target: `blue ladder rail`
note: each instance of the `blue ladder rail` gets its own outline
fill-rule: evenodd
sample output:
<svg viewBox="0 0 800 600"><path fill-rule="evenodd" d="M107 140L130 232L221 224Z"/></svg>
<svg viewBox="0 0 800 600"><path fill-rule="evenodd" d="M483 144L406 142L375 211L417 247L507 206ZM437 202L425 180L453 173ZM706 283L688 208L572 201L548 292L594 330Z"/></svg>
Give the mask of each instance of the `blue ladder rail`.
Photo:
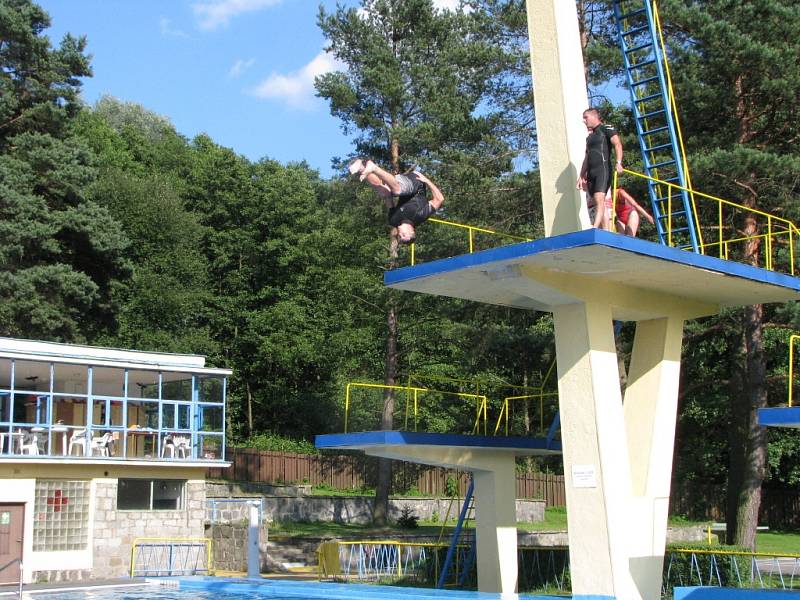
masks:
<svg viewBox="0 0 800 600"><path fill-rule="evenodd" d="M438 589L444 589L445 583L458 548L458 543L461 536L462 529L471 505L474 489L474 479L470 477L470 482L468 487L455 529L452 535L450 544L436 587ZM463 585L463 574L459 581L459 585ZM477 541L473 540L473 546Z"/></svg>
<svg viewBox="0 0 800 600"><path fill-rule="evenodd" d="M685 171L677 131L677 116L673 114L665 70L665 61L656 26L654 11L655 0L613 0L613 10L627 81L631 96L632 107L645 175L689 189L688 175ZM663 244L700 253L695 215L689 194L683 190L648 181L648 189L659 241Z"/></svg>

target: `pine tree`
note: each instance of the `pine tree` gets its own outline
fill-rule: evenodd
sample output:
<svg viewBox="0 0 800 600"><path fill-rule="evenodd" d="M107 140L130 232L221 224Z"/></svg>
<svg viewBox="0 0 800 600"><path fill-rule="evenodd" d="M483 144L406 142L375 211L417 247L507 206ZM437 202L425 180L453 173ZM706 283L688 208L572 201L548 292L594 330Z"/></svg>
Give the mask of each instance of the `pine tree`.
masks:
<svg viewBox="0 0 800 600"><path fill-rule="evenodd" d="M72 134L71 128L81 107L78 101L79 77L91 75L84 39L66 35L58 48L53 49L43 31L50 25L46 12L28 0L0 0L0 334L66 341L88 341L115 327L113 289L118 281L130 275L129 263L124 256L128 243L119 226L107 211L84 196L84 189L96 176L92 154L86 145Z"/></svg>

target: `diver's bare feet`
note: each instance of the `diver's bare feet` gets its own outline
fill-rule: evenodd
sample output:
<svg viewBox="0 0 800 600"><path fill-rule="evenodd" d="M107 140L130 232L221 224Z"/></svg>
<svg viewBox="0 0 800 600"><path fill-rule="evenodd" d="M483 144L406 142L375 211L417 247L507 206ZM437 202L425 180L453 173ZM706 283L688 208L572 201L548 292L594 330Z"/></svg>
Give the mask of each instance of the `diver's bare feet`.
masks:
<svg viewBox="0 0 800 600"><path fill-rule="evenodd" d="M351 175L355 175L359 173L364 169L364 163L361 158L357 158L353 160L348 164L348 169Z"/></svg>
<svg viewBox="0 0 800 600"><path fill-rule="evenodd" d="M360 181L364 181L369 174L375 171L376 167L375 163L369 159L365 164L362 170L361 169Z"/></svg>

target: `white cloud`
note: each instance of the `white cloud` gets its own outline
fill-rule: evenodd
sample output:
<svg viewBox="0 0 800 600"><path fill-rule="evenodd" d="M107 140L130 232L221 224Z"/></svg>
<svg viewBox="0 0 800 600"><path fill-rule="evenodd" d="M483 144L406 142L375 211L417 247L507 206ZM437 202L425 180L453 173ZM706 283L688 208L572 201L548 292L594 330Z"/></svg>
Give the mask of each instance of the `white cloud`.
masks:
<svg viewBox="0 0 800 600"><path fill-rule="evenodd" d="M460 0L433 0L434 9L445 11L455 11L460 9ZM468 5L463 7L463 12L469 14L474 10L471 6Z"/></svg>
<svg viewBox="0 0 800 600"><path fill-rule="evenodd" d="M434 8L441 10L448 10L455 11L459 6L459 0L433 0L433 4Z"/></svg>
<svg viewBox="0 0 800 600"><path fill-rule="evenodd" d="M205 0L194 4L192 8L198 23L199 28L205 30L212 30L228 25L230 19L245 13L257 11L272 6L280 4L283 0Z"/></svg>
<svg viewBox="0 0 800 600"><path fill-rule="evenodd" d="M268 99L275 99L284 101L288 107L296 109L311 110L314 106L314 77L333 71L344 70L345 66L323 50L307 64L298 71L284 75L284 74L273 73L252 90L252 94L259 98Z"/></svg>
<svg viewBox="0 0 800 600"><path fill-rule="evenodd" d="M160 33L164 36L186 38L189 36L185 32L179 29L172 27L170 19L163 17L159 18L159 25Z"/></svg>
<svg viewBox="0 0 800 600"><path fill-rule="evenodd" d="M251 58L247 60L242 59L238 59L231 68L228 74L228 76L232 78L236 78L243 74L247 70L255 63L255 58Z"/></svg>

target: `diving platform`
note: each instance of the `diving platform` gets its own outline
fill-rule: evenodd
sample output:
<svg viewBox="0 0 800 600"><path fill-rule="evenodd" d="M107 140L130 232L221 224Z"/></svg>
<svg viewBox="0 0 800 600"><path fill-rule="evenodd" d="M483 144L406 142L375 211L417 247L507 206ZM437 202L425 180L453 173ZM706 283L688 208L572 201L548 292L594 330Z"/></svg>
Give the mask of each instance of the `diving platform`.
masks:
<svg viewBox="0 0 800 600"><path fill-rule="evenodd" d="M771 408L762 408L758 410L758 423L762 426L782 427L795 428L800 428L800 407L773 407Z"/></svg>
<svg viewBox="0 0 800 600"><path fill-rule="evenodd" d="M561 454L561 442L550 437L543 438L469 435L393 431L372 431L315 436L316 448L360 450L373 456L470 471L475 485L475 517L477 556L477 572L480 591L511 591L515 589L517 575L516 482L516 457L523 456Z"/></svg>
<svg viewBox="0 0 800 600"><path fill-rule="evenodd" d="M716 314L724 308L760 303L781 302L800 299L800 278L710 256L694 253L593 228L396 269L385 273L384 281L387 286L398 289L517 308L550 312L559 307L585 301L587 294L596 296L599 290L612 304L612 317L617 320L643 320L666 316L679 303L686 319Z"/></svg>
<svg viewBox="0 0 800 600"><path fill-rule="evenodd" d="M369 431L338 434L328 434L315 436L315 446L320 449L359 450L371 455L400 460L412 460L416 462L427 462L417 457L420 451L430 453L430 460L427 464L460 468L461 464L443 464L437 450L458 448L461 456L465 450L475 454L484 452L501 453L515 457L561 455L561 442L555 439L524 437L492 436L395 431ZM414 458L409 458L409 453L414 454Z"/></svg>

